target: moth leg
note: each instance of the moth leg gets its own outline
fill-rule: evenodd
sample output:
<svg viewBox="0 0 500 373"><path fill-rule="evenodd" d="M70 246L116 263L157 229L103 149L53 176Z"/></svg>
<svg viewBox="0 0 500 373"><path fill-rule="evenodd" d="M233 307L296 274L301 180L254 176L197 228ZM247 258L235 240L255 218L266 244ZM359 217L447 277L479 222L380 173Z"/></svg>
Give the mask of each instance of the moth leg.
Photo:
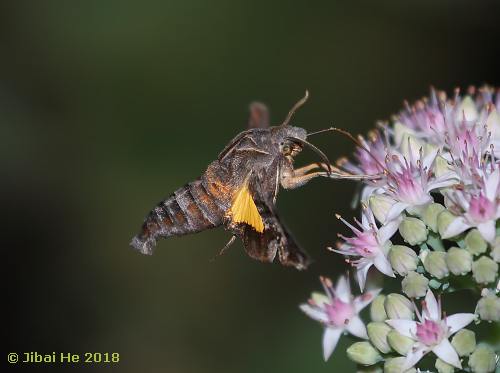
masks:
<svg viewBox="0 0 500 373"><path fill-rule="evenodd" d="M307 174L297 175L296 174L294 169L290 172L284 172L281 176L281 185L286 189L293 189L301 186L313 179L320 176L327 177L329 172L315 172Z"/></svg>
<svg viewBox="0 0 500 373"><path fill-rule="evenodd" d="M294 174L295 176L299 176L303 175L312 170L314 170L320 168L324 169L324 170L328 171L329 169L328 165L325 163L316 162L299 168L294 170ZM330 164L330 169L333 171L340 171L335 166L331 165Z"/></svg>
<svg viewBox="0 0 500 373"><path fill-rule="evenodd" d="M304 166L294 170L294 175L296 176L300 176L304 175L309 171L317 169L321 167L320 163L311 163L311 164Z"/></svg>
<svg viewBox="0 0 500 373"><path fill-rule="evenodd" d="M211 259L212 263L216 259L224 254L227 250L234 242L237 236L233 235L223 248L222 248L216 256Z"/></svg>

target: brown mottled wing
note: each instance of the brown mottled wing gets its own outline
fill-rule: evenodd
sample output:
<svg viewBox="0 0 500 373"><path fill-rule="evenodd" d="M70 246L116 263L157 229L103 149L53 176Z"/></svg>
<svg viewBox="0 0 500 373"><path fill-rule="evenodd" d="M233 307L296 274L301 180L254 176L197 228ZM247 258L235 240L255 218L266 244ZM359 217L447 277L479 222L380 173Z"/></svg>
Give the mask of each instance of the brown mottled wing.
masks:
<svg viewBox="0 0 500 373"><path fill-rule="evenodd" d="M269 111L266 105L262 103L258 102L252 102L249 106L249 112L248 129L242 132L232 139L229 143L220 153L217 159L222 162L240 142L242 140L248 135L252 133L254 129L262 128L260 129L268 128L270 124L269 119Z"/></svg>
<svg viewBox="0 0 500 373"><path fill-rule="evenodd" d="M232 139L226 147L222 150L218 156L218 161L222 162L240 142L243 139L252 132L252 129L250 129L242 132Z"/></svg>
<svg viewBox="0 0 500 373"><path fill-rule="evenodd" d="M288 230L281 222L277 214L273 205L260 200L256 200L256 205L264 223L264 233L259 233L250 227L245 225L242 229L242 240L246 251L249 256L255 259L265 262L272 262L277 254L281 263L286 266L292 266L300 270L306 269L309 263L308 256L298 245Z"/></svg>
<svg viewBox="0 0 500 373"><path fill-rule="evenodd" d="M268 128L270 123L269 116L269 111L266 105L262 103L258 102L252 102L249 106L249 115L248 128Z"/></svg>

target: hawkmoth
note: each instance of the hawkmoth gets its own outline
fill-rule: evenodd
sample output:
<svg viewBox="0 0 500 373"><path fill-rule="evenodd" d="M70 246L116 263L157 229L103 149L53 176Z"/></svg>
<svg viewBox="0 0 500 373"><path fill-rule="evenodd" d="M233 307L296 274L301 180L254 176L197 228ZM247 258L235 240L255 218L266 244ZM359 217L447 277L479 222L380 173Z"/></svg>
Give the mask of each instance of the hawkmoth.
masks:
<svg viewBox="0 0 500 373"><path fill-rule="evenodd" d="M300 248L291 234L279 218L276 207L276 200L280 186L286 189L292 189L302 186L317 177L350 178L360 178L355 175L350 175L332 166L324 153L306 140L309 135L304 128L291 126L289 123L296 110L306 102L308 95L307 90L305 96L292 107L282 124L269 127L269 113L266 106L260 103L250 104L250 117L247 129L233 138L199 178L178 189L169 197L158 204L146 217L139 234L132 239L131 246L145 254L152 254L158 238L184 235L222 226L232 233L232 237L224 248L229 247L237 237L243 242L244 249L250 257L265 262L273 262L277 254L281 264L305 270L309 262L306 252ZM294 158L307 146L318 154L323 161L294 169Z"/></svg>

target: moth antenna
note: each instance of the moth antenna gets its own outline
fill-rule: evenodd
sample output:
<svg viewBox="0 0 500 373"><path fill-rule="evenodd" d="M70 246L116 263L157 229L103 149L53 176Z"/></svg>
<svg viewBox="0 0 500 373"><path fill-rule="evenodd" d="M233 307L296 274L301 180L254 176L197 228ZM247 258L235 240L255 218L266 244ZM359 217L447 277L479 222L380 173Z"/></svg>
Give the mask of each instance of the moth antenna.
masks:
<svg viewBox="0 0 500 373"><path fill-rule="evenodd" d="M281 125L281 127L284 127L288 125L295 112L302 106L303 106L308 99L309 95L308 89L307 91L306 89L304 97L302 98L297 102L295 104L291 109L288 114L284 121Z"/></svg>
<svg viewBox="0 0 500 373"><path fill-rule="evenodd" d="M334 131L342 134L347 137L354 142L357 146L366 150L367 151L368 151L361 142L357 139L349 132L340 128L332 127L332 131Z"/></svg>
<svg viewBox="0 0 500 373"><path fill-rule="evenodd" d="M332 127L332 131L338 132L338 133L342 134L352 140L355 144L357 146L363 150L383 169L385 169L384 165L382 165L364 145L349 132L340 128Z"/></svg>
<svg viewBox="0 0 500 373"><path fill-rule="evenodd" d="M308 137L310 136L319 134L327 132L335 131L335 129L334 127L330 127L325 129L324 129L308 133L307 136Z"/></svg>

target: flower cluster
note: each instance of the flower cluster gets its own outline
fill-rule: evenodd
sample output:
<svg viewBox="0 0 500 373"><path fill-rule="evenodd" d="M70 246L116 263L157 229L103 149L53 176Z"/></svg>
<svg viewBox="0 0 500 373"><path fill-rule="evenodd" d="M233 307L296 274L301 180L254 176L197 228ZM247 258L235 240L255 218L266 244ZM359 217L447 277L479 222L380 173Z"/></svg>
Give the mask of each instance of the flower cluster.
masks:
<svg viewBox="0 0 500 373"><path fill-rule="evenodd" d="M500 92L486 86L480 89L470 88L463 97L458 90L450 99L445 93L432 90L430 96L409 105L389 123L383 123L366 138L358 137L353 161L342 159L337 165L346 172L365 177L360 195L361 219L350 223L340 216L336 215L353 233L338 235L340 240L331 251L344 256L355 272L361 295L355 298L351 295L348 277L340 277L335 288L329 279L321 279L327 295L313 294L308 304L300 305L303 312L324 325L323 347L325 360L331 355L341 334L347 332L360 339L347 349L347 356L360 365L371 366L385 372L410 372L428 365L431 358L438 373L462 370L477 372L494 372L498 357L494 348L485 342L476 344L476 332L464 327L485 322L500 322L499 276L500 248ZM377 295L380 290L362 292L371 285L366 280L370 269L400 281L402 294ZM441 300L458 291L475 303L467 302L465 312L447 316L441 306ZM371 301L371 322L365 327L359 316L359 311Z"/></svg>

